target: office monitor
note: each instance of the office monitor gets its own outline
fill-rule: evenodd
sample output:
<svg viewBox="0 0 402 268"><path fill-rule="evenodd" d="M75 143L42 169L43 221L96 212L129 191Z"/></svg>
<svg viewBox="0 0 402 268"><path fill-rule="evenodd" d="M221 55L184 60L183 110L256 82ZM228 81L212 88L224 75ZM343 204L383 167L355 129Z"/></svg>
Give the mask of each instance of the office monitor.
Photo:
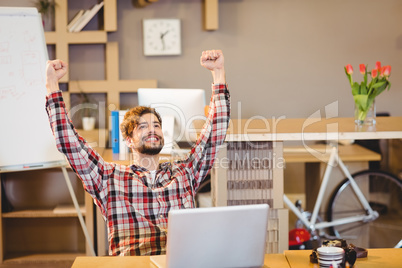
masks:
<svg viewBox="0 0 402 268"><path fill-rule="evenodd" d="M140 88L138 91L138 101L140 106L149 106L156 109L156 111L162 116L162 127L165 139L165 146L167 147L171 146L170 142L194 142L197 135L193 127L194 120L205 119L204 109L206 104L205 95L205 91L202 89L182 89L160 88Z"/></svg>

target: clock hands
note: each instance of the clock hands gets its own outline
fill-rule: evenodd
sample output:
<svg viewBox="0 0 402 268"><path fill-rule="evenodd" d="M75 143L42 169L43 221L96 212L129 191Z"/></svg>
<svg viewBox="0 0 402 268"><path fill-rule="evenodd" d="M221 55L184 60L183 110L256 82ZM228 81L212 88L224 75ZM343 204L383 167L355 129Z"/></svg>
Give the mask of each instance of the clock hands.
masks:
<svg viewBox="0 0 402 268"><path fill-rule="evenodd" d="M170 31L168 30L165 32L160 34L160 37L162 44L163 47L162 50L165 50L165 40L164 39L165 35Z"/></svg>
<svg viewBox="0 0 402 268"><path fill-rule="evenodd" d="M168 29L165 33L161 33L160 36L161 39L163 39L165 35L170 31Z"/></svg>

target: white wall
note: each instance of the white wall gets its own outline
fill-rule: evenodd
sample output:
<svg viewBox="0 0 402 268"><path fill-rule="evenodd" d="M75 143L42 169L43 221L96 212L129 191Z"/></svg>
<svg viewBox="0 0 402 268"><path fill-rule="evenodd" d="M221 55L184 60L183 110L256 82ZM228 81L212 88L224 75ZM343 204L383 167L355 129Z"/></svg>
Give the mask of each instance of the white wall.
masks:
<svg viewBox="0 0 402 268"><path fill-rule="evenodd" d="M355 79L359 81L358 63L366 63L372 68L377 60L392 66L391 91L383 93L377 100L378 111L389 111L393 115L402 116L401 102L402 98L402 0L340 0L334 1L312 0L219 0L219 30L210 32L202 31L201 0L161 0L144 8L135 8L130 0L118 0L118 31L109 34L109 40L119 42L120 54L120 79L157 79L159 87L210 88L211 75L198 64L201 51L205 49L218 48L224 51L227 69L227 79L232 95L232 118L259 115L267 116L306 117L335 101L339 102L339 115L345 117L353 116L353 101L343 67L350 62L355 68ZM182 22L182 34L183 52L181 56L145 57L142 52L142 28L141 19L146 18L172 18L180 18ZM71 79L103 79L103 45L73 46L70 52ZM79 9L81 1L70 1L70 18ZM3 0L0 5L19 1ZM89 8L94 1L85 1Z"/></svg>
<svg viewBox="0 0 402 268"><path fill-rule="evenodd" d="M353 100L343 68L348 62L354 65L356 72L355 79L360 79L358 64L365 63L372 67L378 59L393 68L391 77L392 89L379 97L377 103L378 110L389 111L393 115L402 115L401 103L402 97L402 5L402 1L348 0L329 1L315 0L219 0L220 29L212 32L203 31L201 23L201 1L164 0L141 9L134 8L131 0L118 0L119 31L110 35L110 39L120 41L120 72L123 79L139 79L154 78L158 79L160 87L197 87L208 88L211 80L209 74L198 66L199 53L204 49L219 48L224 51L227 68L227 78L232 94L233 117L237 117L241 110L241 117L249 117L253 115L299 117L305 117L335 101L339 101L339 116L353 116ZM146 57L142 55L141 18L176 17L182 19L183 43L183 55L176 57ZM241 101L241 109L237 105Z"/></svg>

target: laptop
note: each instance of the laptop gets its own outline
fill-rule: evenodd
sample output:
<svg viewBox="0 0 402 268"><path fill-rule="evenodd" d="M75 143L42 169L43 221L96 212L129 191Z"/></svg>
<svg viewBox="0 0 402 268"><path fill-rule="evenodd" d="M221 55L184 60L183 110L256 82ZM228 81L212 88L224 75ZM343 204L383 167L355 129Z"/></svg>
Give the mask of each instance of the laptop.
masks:
<svg viewBox="0 0 402 268"><path fill-rule="evenodd" d="M264 264L269 205L265 204L250 205L174 210L170 211L168 217L168 237L167 242L166 255L151 256L151 262L159 268L174 268L189 267L193 268L200 267L204 268L221 267L262 267Z"/></svg>

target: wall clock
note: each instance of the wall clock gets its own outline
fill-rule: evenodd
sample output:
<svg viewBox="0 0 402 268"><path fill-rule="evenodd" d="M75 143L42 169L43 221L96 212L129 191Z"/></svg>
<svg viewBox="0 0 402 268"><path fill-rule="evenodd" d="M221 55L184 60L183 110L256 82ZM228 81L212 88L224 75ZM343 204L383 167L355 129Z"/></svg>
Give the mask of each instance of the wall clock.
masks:
<svg viewBox="0 0 402 268"><path fill-rule="evenodd" d="M181 55L181 32L180 19L143 19L143 41L144 55L148 56L167 55Z"/></svg>

